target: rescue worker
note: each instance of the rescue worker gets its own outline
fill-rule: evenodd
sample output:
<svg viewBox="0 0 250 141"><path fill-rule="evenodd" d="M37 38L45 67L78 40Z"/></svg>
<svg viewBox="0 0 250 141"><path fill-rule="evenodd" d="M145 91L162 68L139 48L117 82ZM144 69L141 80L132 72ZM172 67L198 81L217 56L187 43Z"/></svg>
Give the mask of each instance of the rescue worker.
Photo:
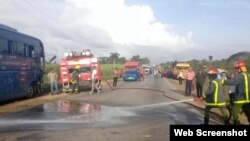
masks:
<svg viewBox="0 0 250 141"><path fill-rule="evenodd" d="M98 73L95 65L92 66L91 82L91 90L89 94L92 94L96 88L98 94L99 92L100 94L100 90L99 87L100 89L99 85L100 81L98 80L101 78L98 78L97 73Z"/></svg>
<svg viewBox="0 0 250 141"><path fill-rule="evenodd" d="M238 60L234 65L235 68L239 73L236 77L235 79L226 80L222 80L222 84L232 86L236 86L236 90L234 94L234 102L232 107L232 111L234 123L234 125L239 125L240 123L239 117L238 114L240 113L241 109L244 111L247 117L249 123L250 125L250 101L249 90L250 86L249 77L247 73L246 64L244 61L240 60Z"/></svg>
<svg viewBox="0 0 250 141"><path fill-rule="evenodd" d="M79 79L79 72L80 66L78 65L77 64L74 68L73 72L71 74L72 79L71 80L72 86L71 84L70 92L73 93L78 93Z"/></svg>
<svg viewBox="0 0 250 141"><path fill-rule="evenodd" d="M204 100L205 98L206 104L204 113L205 115L204 120L204 124L207 125L209 124L209 113L212 108L219 108L222 114L224 122L224 124L229 124L228 119L228 118L225 107L226 105L225 99L222 86L221 87L220 82L217 78L217 74L218 72L216 68L212 66L208 68L207 73L210 80L208 89L206 90L205 95L203 95Z"/></svg>
<svg viewBox="0 0 250 141"><path fill-rule="evenodd" d="M119 74L119 72L118 68L115 68L114 72L113 73L113 87L116 87L117 85L118 78Z"/></svg>

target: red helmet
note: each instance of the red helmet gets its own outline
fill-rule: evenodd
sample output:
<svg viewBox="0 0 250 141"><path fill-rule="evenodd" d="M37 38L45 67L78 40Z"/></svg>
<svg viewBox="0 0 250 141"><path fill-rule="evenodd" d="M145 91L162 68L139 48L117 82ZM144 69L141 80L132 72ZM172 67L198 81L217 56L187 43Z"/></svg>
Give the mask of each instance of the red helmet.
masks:
<svg viewBox="0 0 250 141"><path fill-rule="evenodd" d="M208 74L217 74L218 71L217 68L216 68L212 66L210 66L207 71Z"/></svg>
<svg viewBox="0 0 250 141"><path fill-rule="evenodd" d="M245 61L241 60L239 60L235 62L234 65L235 68L246 67L246 65Z"/></svg>

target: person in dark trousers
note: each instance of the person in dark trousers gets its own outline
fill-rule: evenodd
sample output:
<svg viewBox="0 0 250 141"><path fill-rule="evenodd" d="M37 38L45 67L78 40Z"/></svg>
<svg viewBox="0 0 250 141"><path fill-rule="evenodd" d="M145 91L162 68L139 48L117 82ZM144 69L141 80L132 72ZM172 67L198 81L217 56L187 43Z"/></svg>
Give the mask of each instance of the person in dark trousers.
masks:
<svg viewBox="0 0 250 141"><path fill-rule="evenodd" d="M250 125L250 96L249 92L250 86L250 79L248 73L247 74L246 63L242 60L238 60L234 65L235 68L239 73L236 77L235 79L225 80L222 79L222 84L232 86L236 86L236 90L234 94L234 102L232 107L232 111L234 123L234 125L239 125L240 123L239 117L238 114L240 113L241 109L244 111L247 117L247 118Z"/></svg>
<svg viewBox="0 0 250 141"><path fill-rule="evenodd" d="M205 114L204 121L204 125L208 125L209 123L209 114L211 109L214 108L219 108L222 114L224 122L224 124L229 124L228 118L225 107L226 107L225 95L224 97L224 95L222 86L220 84L220 80L216 79L217 77L217 72L218 72L216 68L211 66L211 67L208 68L208 73L207 71L210 80L208 89L207 90L203 96L204 100L205 98L206 104L204 114Z"/></svg>
<svg viewBox="0 0 250 141"><path fill-rule="evenodd" d="M119 76L119 72L118 68L115 68L114 72L113 73L113 87L116 87L117 85L118 78Z"/></svg>
<svg viewBox="0 0 250 141"><path fill-rule="evenodd" d="M202 95L203 90L203 86L206 76L206 74L201 70L199 70L196 74L196 86L197 96L199 99Z"/></svg>
<svg viewBox="0 0 250 141"><path fill-rule="evenodd" d="M188 70L186 74L186 78L185 76L186 80L185 91L186 96L190 96L192 91L192 87L194 78L195 78L195 74L191 67L189 68L188 69Z"/></svg>
<svg viewBox="0 0 250 141"><path fill-rule="evenodd" d="M78 65L77 64L74 68L73 72L71 74L72 79L71 80L72 86L71 84L70 92L73 93L78 93L79 81L79 72L80 66Z"/></svg>
<svg viewBox="0 0 250 141"><path fill-rule="evenodd" d="M236 86L234 85L230 86L229 87L229 91L228 91L230 103L231 106L235 105L234 104L235 94L236 90ZM237 72L232 72L230 78L231 79L235 79L237 75Z"/></svg>

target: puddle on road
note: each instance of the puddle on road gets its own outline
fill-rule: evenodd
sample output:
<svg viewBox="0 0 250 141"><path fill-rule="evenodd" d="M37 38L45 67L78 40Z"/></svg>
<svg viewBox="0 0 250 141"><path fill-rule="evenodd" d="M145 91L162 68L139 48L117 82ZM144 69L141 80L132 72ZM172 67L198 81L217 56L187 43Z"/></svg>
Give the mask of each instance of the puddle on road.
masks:
<svg viewBox="0 0 250 141"><path fill-rule="evenodd" d="M0 132L12 131L35 130L61 130L81 128L98 127L110 127L118 125L125 125L132 124L140 122L146 122L156 118L159 120L171 122L175 123L182 119L177 118L179 117L183 117L183 115L179 113L175 113L175 108L162 112L156 111L157 108L167 106L165 105L173 104L173 102L162 103L158 104L153 104L141 106L129 107L110 107L96 104L84 103L77 101L65 100L61 100L53 103L46 103L40 106L24 111L1 116L0 119ZM152 108L156 108L153 111Z"/></svg>
<svg viewBox="0 0 250 141"><path fill-rule="evenodd" d="M61 100L54 103L46 103L41 106L43 108L44 112L48 112L46 113L52 112L65 113L72 114L87 113L91 113L100 112L102 110L102 106L101 105L85 103L76 102L76 101L65 100Z"/></svg>
<svg viewBox="0 0 250 141"><path fill-rule="evenodd" d="M41 129L45 130L54 129L63 129L78 128L87 127L92 125L95 124L95 126L102 125L108 126L124 124L128 123L127 117L136 116L134 112L124 109L120 107L113 107L103 106L96 104L83 103L76 101L65 100L61 100L53 103L46 103L40 106L24 111L16 113L12 113L8 115L0 116L0 132L5 130L4 127L10 127L9 130L22 130L24 126L28 130L37 130Z"/></svg>

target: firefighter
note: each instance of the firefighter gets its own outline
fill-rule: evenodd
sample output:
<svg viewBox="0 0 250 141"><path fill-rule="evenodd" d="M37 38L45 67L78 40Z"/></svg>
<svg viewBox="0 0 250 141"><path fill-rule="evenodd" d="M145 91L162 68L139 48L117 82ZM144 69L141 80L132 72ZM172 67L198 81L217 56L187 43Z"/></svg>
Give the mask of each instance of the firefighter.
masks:
<svg viewBox="0 0 250 141"><path fill-rule="evenodd" d="M247 73L246 64L244 61L240 60L239 60L235 62L234 66L237 70L239 73L236 77L235 79L226 80L222 80L222 84L232 86L236 86L236 91L234 97L234 102L232 107L232 111L234 123L234 125L239 125L240 123L240 121L238 115L240 113L241 109L244 111L247 117L249 123L250 125L250 101L249 90L250 86L249 77Z"/></svg>
<svg viewBox="0 0 250 141"><path fill-rule="evenodd" d="M79 72L80 66L78 65L77 64L74 68L73 72L71 74L72 80L71 78L71 83L72 83L70 91L73 93L78 93L79 79Z"/></svg>
<svg viewBox="0 0 250 141"><path fill-rule="evenodd" d="M228 124L228 118L225 107L226 105L225 99L222 86L221 84L220 86L220 82L217 78L217 74L218 72L216 68L212 66L208 68L207 73L210 80L208 89L207 90L203 96L206 102L205 110L204 124L207 125L209 124L209 113L212 108L219 108L222 114L224 122L224 124Z"/></svg>

